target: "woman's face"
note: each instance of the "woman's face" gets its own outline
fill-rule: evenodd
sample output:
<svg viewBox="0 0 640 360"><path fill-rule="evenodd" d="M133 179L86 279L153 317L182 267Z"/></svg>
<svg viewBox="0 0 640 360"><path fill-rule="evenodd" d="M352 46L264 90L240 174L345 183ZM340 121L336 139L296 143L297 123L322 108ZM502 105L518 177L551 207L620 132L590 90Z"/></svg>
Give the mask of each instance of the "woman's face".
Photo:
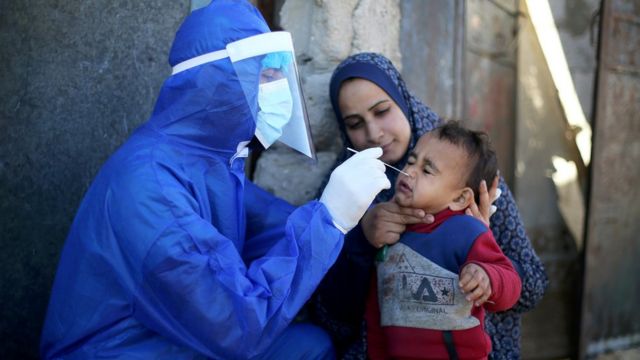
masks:
<svg viewBox="0 0 640 360"><path fill-rule="evenodd" d="M410 125L406 117L400 108L385 91L372 82L359 78L355 78L344 81L340 88L338 102L343 121L345 125L347 135L356 150L362 150L373 147L382 147L383 154L380 160L393 164L399 161L404 155L408 148L411 135Z"/></svg>

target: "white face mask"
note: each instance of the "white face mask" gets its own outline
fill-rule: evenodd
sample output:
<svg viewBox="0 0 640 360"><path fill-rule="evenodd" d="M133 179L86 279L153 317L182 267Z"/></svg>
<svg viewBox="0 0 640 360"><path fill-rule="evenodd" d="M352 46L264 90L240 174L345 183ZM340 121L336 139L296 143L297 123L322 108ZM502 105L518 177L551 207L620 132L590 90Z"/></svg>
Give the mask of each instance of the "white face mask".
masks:
<svg viewBox="0 0 640 360"><path fill-rule="evenodd" d="M264 83L259 85L258 102L260 109L257 115L257 122L255 135L265 148L271 146L282 134L283 128L291 119L293 104L292 96L287 79L283 78L272 82Z"/></svg>

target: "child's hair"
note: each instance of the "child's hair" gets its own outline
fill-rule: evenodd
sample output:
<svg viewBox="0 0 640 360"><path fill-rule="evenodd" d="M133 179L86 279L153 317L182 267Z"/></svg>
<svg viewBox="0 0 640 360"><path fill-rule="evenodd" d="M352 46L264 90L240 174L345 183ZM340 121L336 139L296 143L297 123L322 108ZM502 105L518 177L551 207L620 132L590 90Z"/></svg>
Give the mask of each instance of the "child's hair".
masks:
<svg viewBox="0 0 640 360"><path fill-rule="evenodd" d="M484 179L489 187L497 174L498 168L497 158L488 135L483 132L470 130L464 127L457 121L450 120L436 128L432 133L438 138L449 142L464 149L469 157L469 161L472 166L471 170L468 174L465 185L473 189L476 203L479 203L479 190L481 181Z"/></svg>

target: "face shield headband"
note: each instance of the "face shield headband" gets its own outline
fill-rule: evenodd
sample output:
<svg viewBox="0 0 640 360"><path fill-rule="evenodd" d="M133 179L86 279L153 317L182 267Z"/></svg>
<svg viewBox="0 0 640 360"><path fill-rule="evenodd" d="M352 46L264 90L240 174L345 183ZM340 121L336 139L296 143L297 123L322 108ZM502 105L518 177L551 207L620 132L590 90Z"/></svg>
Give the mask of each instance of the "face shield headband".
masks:
<svg viewBox="0 0 640 360"><path fill-rule="evenodd" d="M310 157L315 159L315 152L310 134L310 127L297 69L291 35L287 32L271 32L253 36L227 44L225 49L219 50L199 56L174 65L172 76L201 65L223 59L229 58L240 82L247 102L255 115L256 131L255 135L266 149L277 140Z"/></svg>

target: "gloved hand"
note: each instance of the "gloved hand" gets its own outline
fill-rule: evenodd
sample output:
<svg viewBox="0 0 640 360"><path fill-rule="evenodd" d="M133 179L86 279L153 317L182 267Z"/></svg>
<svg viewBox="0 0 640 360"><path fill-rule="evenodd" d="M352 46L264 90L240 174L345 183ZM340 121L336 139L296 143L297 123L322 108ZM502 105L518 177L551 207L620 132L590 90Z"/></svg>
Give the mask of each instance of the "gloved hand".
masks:
<svg viewBox="0 0 640 360"><path fill-rule="evenodd" d="M327 207L335 225L344 233L355 227L378 193L383 189L388 189L391 185L385 174L385 166L378 158L384 153L380 147L364 150L354 155L334 170L319 200Z"/></svg>

